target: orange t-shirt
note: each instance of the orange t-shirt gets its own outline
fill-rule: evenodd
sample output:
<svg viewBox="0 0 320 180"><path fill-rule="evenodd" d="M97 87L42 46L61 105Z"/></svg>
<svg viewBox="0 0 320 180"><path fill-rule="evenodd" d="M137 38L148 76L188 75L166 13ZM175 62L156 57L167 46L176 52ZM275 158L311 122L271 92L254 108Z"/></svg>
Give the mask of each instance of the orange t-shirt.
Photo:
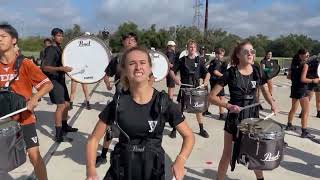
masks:
<svg viewBox="0 0 320 180"><path fill-rule="evenodd" d="M12 90L16 93L25 97L26 102L27 101L32 97L32 91L33 87L38 90L42 88L43 85L47 83L51 83L49 79L44 75L40 68L35 65L31 60L25 58L22 62L21 66L19 71L20 71L19 75L11 85ZM13 68L14 64L14 62L10 64L6 64L0 63L0 86L2 87L6 86L7 83L14 78L16 74ZM36 119L33 113L29 111L25 111L21 113L19 115L18 121L23 125L34 123Z"/></svg>

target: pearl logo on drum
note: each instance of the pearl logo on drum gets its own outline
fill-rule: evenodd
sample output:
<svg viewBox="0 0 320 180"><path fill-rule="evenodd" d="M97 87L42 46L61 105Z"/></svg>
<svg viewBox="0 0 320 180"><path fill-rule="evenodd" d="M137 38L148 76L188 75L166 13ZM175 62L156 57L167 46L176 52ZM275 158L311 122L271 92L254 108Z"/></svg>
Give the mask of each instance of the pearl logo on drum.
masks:
<svg viewBox="0 0 320 180"><path fill-rule="evenodd" d="M261 161L270 162L271 161L275 161L279 159L280 158L280 154L278 150L277 155L273 156L272 157L272 153L267 153L264 155L264 159L261 159Z"/></svg>
<svg viewBox="0 0 320 180"><path fill-rule="evenodd" d="M79 43L79 47L85 47L92 46L90 44L90 40L87 42L82 41L84 40L80 40Z"/></svg>
<svg viewBox="0 0 320 180"><path fill-rule="evenodd" d="M204 103L195 102L193 107L204 107Z"/></svg>

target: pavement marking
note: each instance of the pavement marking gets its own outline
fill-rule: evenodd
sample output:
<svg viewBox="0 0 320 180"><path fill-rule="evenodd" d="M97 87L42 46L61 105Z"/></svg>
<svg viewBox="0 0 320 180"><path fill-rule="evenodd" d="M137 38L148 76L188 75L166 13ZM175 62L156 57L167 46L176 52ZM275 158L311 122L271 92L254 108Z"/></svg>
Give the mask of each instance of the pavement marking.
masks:
<svg viewBox="0 0 320 180"><path fill-rule="evenodd" d="M58 148L60 144L61 143L54 142L51 146L47 152L43 157L43 160L46 166L49 162L51 158ZM85 107L86 106L81 106L77 111L72 117L70 121L69 122L70 126L74 126L73 125L78 118L81 113ZM91 98L91 97L96 89L97 89L100 84L100 82L98 82L91 91L89 95L89 98ZM28 176L31 177L35 177L35 175L34 171Z"/></svg>

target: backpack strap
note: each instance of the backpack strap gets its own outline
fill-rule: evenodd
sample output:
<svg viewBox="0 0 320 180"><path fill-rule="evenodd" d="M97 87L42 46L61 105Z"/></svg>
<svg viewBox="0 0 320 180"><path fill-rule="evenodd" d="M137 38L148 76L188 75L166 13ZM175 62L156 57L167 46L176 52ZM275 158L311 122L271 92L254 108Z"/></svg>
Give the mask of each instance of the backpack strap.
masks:
<svg viewBox="0 0 320 180"><path fill-rule="evenodd" d="M11 80L10 81L8 87L12 86L11 85L16 79L19 75L20 71L20 69L22 62L23 61L25 57L23 55L19 55L16 59L15 63L14 64L13 68L16 73L16 76Z"/></svg>

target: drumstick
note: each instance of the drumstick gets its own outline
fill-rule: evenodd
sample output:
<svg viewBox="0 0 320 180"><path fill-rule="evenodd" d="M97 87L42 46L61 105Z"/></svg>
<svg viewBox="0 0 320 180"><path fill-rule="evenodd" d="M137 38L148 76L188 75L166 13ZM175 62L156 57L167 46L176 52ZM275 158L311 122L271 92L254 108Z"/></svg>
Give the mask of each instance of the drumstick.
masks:
<svg viewBox="0 0 320 180"><path fill-rule="evenodd" d="M195 88L196 89L197 89L201 88L205 86L204 84L201 85Z"/></svg>
<svg viewBox="0 0 320 180"><path fill-rule="evenodd" d="M264 103L264 101L262 102L256 103L242 107L240 107L240 111L244 110L245 109L251 108L262 104Z"/></svg>
<svg viewBox="0 0 320 180"><path fill-rule="evenodd" d="M185 84L181 83L182 86L195 87L193 85L189 84Z"/></svg>
<svg viewBox="0 0 320 180"><path fill-rule="evenodd" d="M0 118L0 120L2 120L12 116L20 113L27 110L27 107L26 107L22 109L21 109L6 115Z"/></svg>
<svg viewBox="0 0 320 180"><path fill-rule="evenodd" d="M120 80L119 78L117 81L111 83L113 84L117 84Z"/></svg>
<svg viewBox="0 0 320 180"><path fill-rule="evenodd" d="M274 111L273 113L270 114L263 119L264 120L266 120L275 115Z"/></svg>

